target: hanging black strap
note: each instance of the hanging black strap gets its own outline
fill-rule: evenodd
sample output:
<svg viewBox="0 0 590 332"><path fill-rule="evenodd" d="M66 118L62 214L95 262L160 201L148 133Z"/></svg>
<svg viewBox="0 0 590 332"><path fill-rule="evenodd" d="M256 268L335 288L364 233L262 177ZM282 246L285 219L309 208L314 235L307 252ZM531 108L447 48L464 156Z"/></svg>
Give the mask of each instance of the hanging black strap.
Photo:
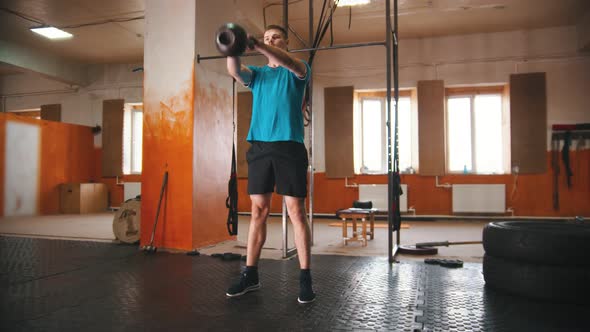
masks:
<svg viewBox="0 0 590 332"><path fill-rule="evenodd" d="M230 176L228 183L228 196L226 199L226 207L228 208L227 225L227 229L230 236L238 234L238 191L236 163L236 152L235 143L232 143L232 158ZM236 130L235 125L235 86L236 82L234 78L232 85L232 120L233 124L232 137L232 142Z"/></svg>
<svg viewBox="0 0 590 332"><path fill-rule="evenodd" d="M569 155L572 137L571 139L571 131L566 131L564 135L564 143L562 151L562 158L565 168L566 177L567 183L568 188L571 188L572 183L570 178L574 175L571 168Z"/></svg>
<svg viewBox="0 0 590 332"><path fill-rule="evenodd" d="M401 220L400 201L400 197L403 193L401 185L401 178L399 172L395 171L393 174L393 207L392 205L393 213L393 227L394 231L399 231L401 228Z"/></svg>
<svg viewBox="0 0 590 332"><path fill-rule="evenodd" d="M236 165L236 161L235 144L232 144L232 155L231 172L230 179L228 183L228 196L226 199L226 207L228 208L227 227L229 235L237 235L238 233L238 189L237 180Z"/></svg>
<svg viewBox="0 0 590 332"><path fill-rule="evenodd" d="M560 173L559 158L558 156L559 152L559 140L556 134L553 132L551 143L552 147L551 156L551 161L553 172L553 209L557 211L559 210L559 188L558 181Z"/></svg>

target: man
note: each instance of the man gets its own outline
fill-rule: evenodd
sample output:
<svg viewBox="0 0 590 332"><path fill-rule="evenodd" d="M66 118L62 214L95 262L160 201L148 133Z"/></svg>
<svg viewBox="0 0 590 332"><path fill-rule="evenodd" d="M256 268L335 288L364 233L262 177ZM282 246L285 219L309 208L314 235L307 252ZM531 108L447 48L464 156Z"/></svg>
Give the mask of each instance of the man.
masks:
<svg viewBox="0 0 590 332"><path fill-rule="evenodd" d="M242 66L239 57L227 57L227 70L236 80L252 90L253 100L251 124L247 139L252 144L246 155L248 163L248 190L252 203L252 214L248 236L246 269L241 273L240 281L230 287L225 295L235 297L260 288L257 266L261 251L266 238L266 222L270 210L271 198L275 185L277 194L284 195L288 213L293 225L295 241L301 269L299 303L309 303L315 300L310 271L310 231L306 220L304 200L307 194L307 172L308 164L307 151L304 144L304 131L302 106L306 84L311 74L311 69L307 63L292 56L287 50L288 40L286 31L280 26L270 25L264 33L264 44L249 36L250 48L261 53L268 59L268 64L262 67Z"/></svg>

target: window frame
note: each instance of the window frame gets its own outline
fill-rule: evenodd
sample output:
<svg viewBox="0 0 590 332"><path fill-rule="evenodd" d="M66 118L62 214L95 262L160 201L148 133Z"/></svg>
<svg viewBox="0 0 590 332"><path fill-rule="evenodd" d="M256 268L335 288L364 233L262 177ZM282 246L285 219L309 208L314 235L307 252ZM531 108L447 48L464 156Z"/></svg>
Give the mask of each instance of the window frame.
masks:
<svg viewBox="0 0 590 332"><path fill-rule="evenodd" d="M135 162L135 158L134 158L136 151L135 152L134 142L134 138L136 134L135 131L135 116L133 116L137 113L142 113L142 126L143 124L143 109L135 108L135 107L131 109L131 113L130 128L131 133L130 137L131 141L130 146L130 174L140 174L143 172L139 171L135 171L136 167ZM142 140L142 137L138 138ZM140 159L143 159L143 155L141 156L142 158ZM140 164L140 168L141 170L141 166Z"/></svg>
<svg viewBox="0 0 590 332"><path fill-rule="evenodd" d="M142 113L142 131L143 129L143 102L130 102L124 104L123 127L123 135L122 139L123 147L122 151L123 153L123 175L142 175L141 171L136 171L136 166L134 160L134 154L136 153L133 142L134 142L135 129L135 113ZM141 158L143 161L143 152ZM127 144L129 148L125 148ZM138 138L143 140L143 137ZM128 134L124 133L128 131Z"/></svg>
<svg viewBox="0 0 590 332"><path fill-rule="evenodd" d="M381 104L381 119L383 126L383 134L381 135L382 155L381 170L375 171L362 172L358 167L355 167L355 174L364 175L382 175L387 174L388 161L387 158L388 154L387 129L387 107L386 90L373 90L371 91L355 91L355 98L358 109L358 116L354 117L360 121L358 137L361 152L359 153L360 168L364 167L364 157L365 153L364 148L364 139L363 130L364 126L363 117L363 102L366 100L379 100ZM410 122L413 123L414 101L412 94L412 90L399 90L399 98L408 98L410 101ZM416 169L412 161L412 157L414 148L412 144L414 140L413 135L413 127L411 123L410 134L410 145L409 149L410 155L410 166L414 169ZM394 93L392 90L391 95L392 109L391 107L392 114L394 111ZM394 133L392 131L392 142ZM405 173L401 170L400 168L400 173ZM392 123L394 120L392 117Z"/></svg>
<svg viewBox="0 0 590 332"><path fill-rule="evenodd" d="M381 107L380 111L381 125L386 128L387 127L382 125L386 123L385 114L385 110L386 106L385 99L375 96L361 96L360 99L360 125L361 131L360 135L361 145L361 168L365 166L364 163L365 158L364 139L365 139L364 132L364 111L363 106L365 101L370 100L379 101ZM369 170L366 172L360 174L384 174L383 171L387 166L387 161L383 159L384 153L386 156L387 142L386 135L381 135L381 145L382 149L381 154L382 159L381 162L381 169L376 171Z"/></svg>
<svg viewBox="0 0 590 332"><path fill-rule="evenodd" d="M449 142L449 111L448 107L449 103L449 99L458 98L469 98L470 102L470 120L471 126L470 130L471 148L471 169L468 174L475 175L497 175L506 174L506 172L503 168L501 173L481 173L477 172L477 159L475 127L475 97L479 95L486 96L499 96L501 108L500 111L503 123L505 119L504 109L506 95L505 94L505 85L499 85L495 86L466 87L454 88L445 88L445 138L446 142ZM450 146L447 146L446 151L446 172L449 174L464 174L464 170L451 171L450 166ZM501 152L502 158L504 158L505 151ZM501 132L499 137L503 138L503 132ZM504 143L503 145L503 151L505 148ZM504 165L504 160L502 162Z"/></svg>

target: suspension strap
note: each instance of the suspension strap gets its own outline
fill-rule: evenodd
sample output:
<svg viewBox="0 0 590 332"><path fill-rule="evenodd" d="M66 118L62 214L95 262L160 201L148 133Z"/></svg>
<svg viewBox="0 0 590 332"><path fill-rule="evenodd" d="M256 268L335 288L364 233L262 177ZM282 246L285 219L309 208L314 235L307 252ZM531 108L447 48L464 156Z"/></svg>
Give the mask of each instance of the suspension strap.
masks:
<svg viewBox="0 0 590 332"><path fill-rule="evenodd" d="M228 208L227 225L227 229L230 236L238 234L238 207L237 209L238 201L237 179L236 160L236 150L234 141L235 127L235 78L232 83L232 120L233 124L232 137L232 158L230 176L228 183L228 195L226 199L226 207Z"/></svg>
<svg viewBox="0 0 590 332"><path fill-rule="evenodd" d="M232 157L231 172L230 179L228 183L228 196L226 199L226 207L228 208L227 227L229 235L237 235L238 231L238 211L237 207L238 199L237 182L235 148L235 144L232 144Z"/></svg>

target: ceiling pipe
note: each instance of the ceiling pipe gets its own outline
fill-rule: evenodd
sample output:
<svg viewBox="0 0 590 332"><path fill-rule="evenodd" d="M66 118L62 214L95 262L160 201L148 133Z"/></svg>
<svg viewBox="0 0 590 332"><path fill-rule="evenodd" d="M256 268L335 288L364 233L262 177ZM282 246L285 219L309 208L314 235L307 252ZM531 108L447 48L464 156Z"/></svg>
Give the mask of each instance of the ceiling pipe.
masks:
<svg viewBox="0 0 590 332"><path fill-rule="evenodd" d="M11 97L15 97L36 96L41 95L60 94L75 93L79 91L78 87L73 89L53 90L22 93L17 93L0 95L0 97L4 98L5 99Z"/></svg>

